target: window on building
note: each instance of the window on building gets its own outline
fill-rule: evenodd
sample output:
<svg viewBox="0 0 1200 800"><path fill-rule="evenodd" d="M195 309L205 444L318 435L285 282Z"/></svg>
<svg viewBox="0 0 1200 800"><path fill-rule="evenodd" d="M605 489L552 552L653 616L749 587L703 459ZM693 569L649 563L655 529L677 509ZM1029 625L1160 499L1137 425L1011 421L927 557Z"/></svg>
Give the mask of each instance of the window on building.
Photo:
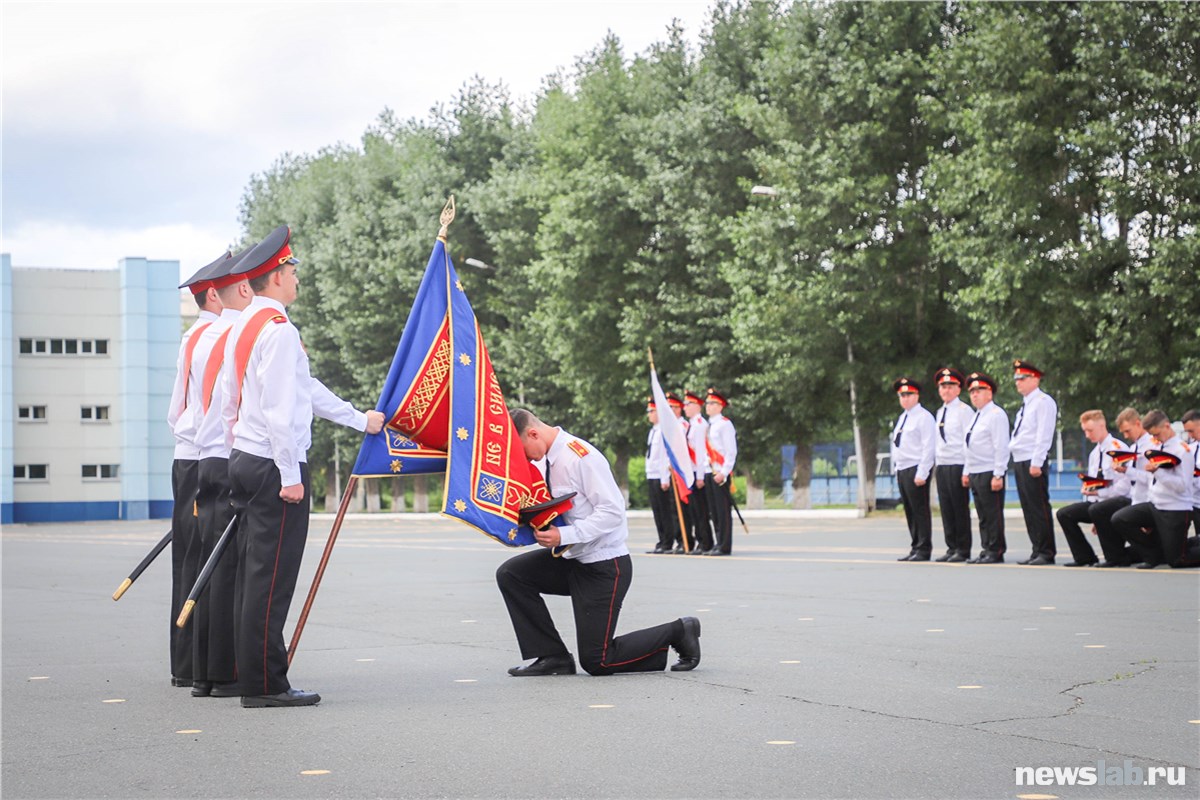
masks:
<svg viewBox="0 0 1200 800"><path fill-rule="evenodd" d="M39 354L62 355L108 355L109 340L78 339L22 338L19 341L19 354L26 355Z"/></svg>
<svg viewBox="0 0 1200 800"><path fill-rule="evenodd" d="M48 464L22 464L13 466L13 479L19 481L43 481L47 479Z"/></svg>
<svg viewBox="0 0 1200 800"><path fill-rule="evenodd" d="M81 477L86 480L112 480L119 478L119 465L115 464L86 464L81 466Z"/></svg>
<svg viewBox="0 0 1200 800"><path fill-rule="evenodd" d="M47 407L44 405L22 405L18 407L18 419L22 421L44 421L47 417Z"/></svg>
<svg viewBox="0 0 1200 800"><path fill-rule="evenodd" d="M85 406L81 406L81 420L91 422L107 422L110 418L110 407L106 405L89 405Z"/></svg>

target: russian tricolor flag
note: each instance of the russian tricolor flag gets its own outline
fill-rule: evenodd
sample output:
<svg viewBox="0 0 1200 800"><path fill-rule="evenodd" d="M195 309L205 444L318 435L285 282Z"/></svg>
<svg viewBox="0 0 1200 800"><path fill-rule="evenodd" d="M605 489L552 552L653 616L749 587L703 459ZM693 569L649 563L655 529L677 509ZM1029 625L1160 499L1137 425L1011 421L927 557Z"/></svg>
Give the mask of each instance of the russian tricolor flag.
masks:
<svg viewBox="0 0 1200 800"><path fill-rule="evenodd" d="M675 482L679 498L683 502L688 502L694 477L694 472L681 420L676 418L666 398L657 376L655 369L651 363L650 372L652 394L659 416L659 425Z"/></svg>

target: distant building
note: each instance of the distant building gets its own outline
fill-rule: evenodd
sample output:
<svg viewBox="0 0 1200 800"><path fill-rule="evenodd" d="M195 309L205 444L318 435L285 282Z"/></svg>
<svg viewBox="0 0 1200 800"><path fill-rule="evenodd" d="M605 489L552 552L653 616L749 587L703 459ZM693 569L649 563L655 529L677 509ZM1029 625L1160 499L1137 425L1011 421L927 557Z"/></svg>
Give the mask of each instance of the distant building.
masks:
<svg viewBox="0 0 1200 800"><path fill-rule="evenodd" d="M0 523L170 517L172 502L170 477L174 442L165 420L172 387L181 331L177 262L128 257L120 261L117 270L14 268L9 254L0 254Z"/></svg>

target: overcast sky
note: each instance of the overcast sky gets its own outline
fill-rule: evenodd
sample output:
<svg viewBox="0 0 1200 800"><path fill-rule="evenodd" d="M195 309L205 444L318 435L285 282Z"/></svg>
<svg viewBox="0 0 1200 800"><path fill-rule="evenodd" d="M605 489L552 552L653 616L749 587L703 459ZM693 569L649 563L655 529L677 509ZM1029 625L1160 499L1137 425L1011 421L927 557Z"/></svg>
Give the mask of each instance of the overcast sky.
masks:
<svg viewBox="0 0 1200 800"><path fill-rule="evenodd" d="M695 45L713 0L559 0L555 2L173 2L113 3L5 2L0 7L3 36L3 250L17 266L113 268L125 256L180 260L184 276L212 260L238 237L238 204L250 176L265 169L283 152L308 153L335 142L358 143L363 132L385 107L402 118L424 117L434 104L448 102L472 75L507 84L515 98L532 100L544 77L594 48L610 30L618 36L628 58L665 37L668 25L677 18Z"/></svg>

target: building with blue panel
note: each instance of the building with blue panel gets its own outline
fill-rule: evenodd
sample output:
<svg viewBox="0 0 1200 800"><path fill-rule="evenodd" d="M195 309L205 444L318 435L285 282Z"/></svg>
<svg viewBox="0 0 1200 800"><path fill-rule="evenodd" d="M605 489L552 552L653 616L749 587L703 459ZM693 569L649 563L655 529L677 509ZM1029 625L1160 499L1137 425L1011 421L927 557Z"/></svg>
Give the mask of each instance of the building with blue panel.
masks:
<svg viewBox="0 0 1200 800"><path fill-rule="evenodd" d="M124 258L115 270L85 270L12 267L10 255L0 255L0 437L0 523L170 517L173 440L165 422L181 332L177 261Z"/></svg>

